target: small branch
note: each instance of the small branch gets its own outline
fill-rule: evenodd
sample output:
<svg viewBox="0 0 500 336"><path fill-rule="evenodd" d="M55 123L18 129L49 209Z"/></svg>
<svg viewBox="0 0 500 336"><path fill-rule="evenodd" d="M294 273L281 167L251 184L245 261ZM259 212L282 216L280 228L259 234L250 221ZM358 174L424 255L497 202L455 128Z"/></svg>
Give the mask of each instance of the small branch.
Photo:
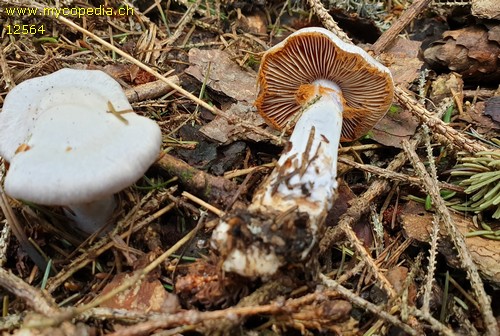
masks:
<svg viewBox="0 0 500 336"><path fill-rule="evenodd" d="M339 223L339 226L344 232L349 241L353 246L361 257L361 260L363 260L373 273L374 275L380 283L385 292L392 298L396 298L396 293L393 287L386 277L382 273L374 260L368 252L353 230L351 225L347 225L343 223Z"/></svg>
<svg viewBox="0 0 500 336"><path fill-rule="evenodd" d="M164 154L155 164L170 175L178 177L180 184L182 184L185 189L206 201L209 203L214 203L220 205L225 205L232 199L232 195L237 191L238 185L230 180L226 179L226 178L214 176L191 166L185 162L169 154Z"/></svg>
<svg viewBox="0 0 500 336"><path fill-rule="evenodd" d="M426 190L430 196L438 214L443 222L448 233L453 241L456 248L463 267L467 272L471 285L481 309L479 309L484 319L486 334L492 336L500 334L497 322L493 314L491 307L491 302L485 290L476 265L473 260L469 250L462 235L453 222L452 217L441 196L435 180L433 180L426 170L424 165L419 159L415 151L407 141L403 141L403 147L418 175L423 181Z"/></svg>
<svg viewBox="0 0 500 336"><path fill-rule="evenodd" d="M385 311L380 307L370 302L363 299L338 283L337 281L333 280L322 274L320 274L320 278L323 283L330 288L337 291L352 303L365 309L385 320L390 323L400 328L408 334L411 335L418 335L416 331L412 328L406 324L402 322L394 316Z"/></svg>
<svg viewBox="0 0 500 336"><path fill-rule="evenodd" d="M348 159L343 157L339 157L338 162L346 164L354 168L362 170L376 175L381 178L399 182L408 183L415 186L422 186L422 181L417 177L408 176L408 175L396 172L385 168L381 168L376 166L359 163ZM446 189L455 191L459 192L463 192L464 188L450 183L438 181L438 185L440 189Z"/></svg>
<svg viewBox="0 0 500 336"><path fill-rule="evenodd" d="M201 199L193 195L186 191L183 191L181 195L186 198L202 207L203 207L210 211L219 217L223 217L225 213L221 210L215 207Z"/></svg>
<svg viewBox="0 0 500 336"><path fill-rule="evenodd" d="M161 80L150 82L143 84L135 86L131 88L125 90L125 94L127 98L130 103L134 103L143 101L147 100L151 100L162 96L173 90L170 85ZM179 85L179 76L174 75L167 78L168 80Z"/></svg>
<svg viewBox="0 0 500 336"><path fill-rule="evenodd" d="M430 328L436 331L440 334L447 336L453 336L457 335L453 331L443 324L438 320L434 318L431 314L420 311L422 310L417 309L414 307L412 307L411 312L411 314L417 317L426 321L430 324Z"/></svg>
<svg viewBox="0 0 500 336"><path fill-rule="evenodd" d="M289 293L292 289L286 284L290 285L291 283L288 278L284 277L280 278L264 284L248 296L246 296L239 301L234 307L235 308L252 307L261 306L270 302L278 297ZM202 328L197 328L197 332L207 335L218 333L223 333L230 334L231 329L239 325L243 324L245 320L245 315L230 319L225 319L214 324L206 324Z"/></svg>
<svg viewBox="0 0 500 336"><path fill-rule="evenodd" d="M281 315L288 317L297 312L301 311L303 307L313 302L338 299L339 293L333 290L319 290L313 293L297 298L289 299L285 301L281 300L269 304L263 305L239 307L238 306L220 310L202 312L195 310L188 310L170 314L160 314L156 315L146 322L138 323L118 330L108 335L111 336L129 336L146 335L157 329L165 329L180 326L192 326L199 325L232 319L237 320L241 318L258 315L268 315L277 318ZM398 320L386 313L391 319Z"/></svg>
<svg viewBox="0 0 500 336"><path fill-rule="evenodd" d="M415 18L423 11L432 0L415 0L410 7L406 9L402 15L395 21L389 29L384 32L372 46L371 49L375 55L378 55L390 45L404 28Z"/></svg>
<svg viewBox="0 0 500 336"><path fill-rule="evenodd" d="M324 27L333 32L343 41L348 43L352 43L352 41L344 31L338 26L337 22L333 19L329 13L324 7L320 0L308 0L308 2L313 11L318 17L321 21L323 23Z"/></svg>
<svg viewBox="0 0 500 336"><path fill-rule="evenodd" d="M403 107L408 109L424 123L431 127L434 131L443 135L448 142L456 147L460 150L465 150L471 153L475 153L481 151L487 151L489 148L476 141L466 138L463 134L446 124L431 113L420 104L408 93L404 90L396 86L395 89L395 96Z"/></svg>
<svg viewBox="0 0 500 336"><path fill-rule="evenodd" d="M2 267L0 267L0 286L6 289L17 297L22 299L38 313L48 317L60 313L56 305L51 298L44 296L41 291L32 287L16 276Z"/></svg>

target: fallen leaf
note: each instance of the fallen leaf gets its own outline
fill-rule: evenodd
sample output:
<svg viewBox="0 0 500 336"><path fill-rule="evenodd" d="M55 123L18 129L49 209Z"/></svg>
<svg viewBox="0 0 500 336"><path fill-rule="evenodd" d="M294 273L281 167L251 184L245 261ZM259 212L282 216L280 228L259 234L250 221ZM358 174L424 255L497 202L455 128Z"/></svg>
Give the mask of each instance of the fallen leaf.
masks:
<svg viewBox="0 0 500 336"><path fill-rule="evenodd" d="M267 17L265 13L261 11L245 15L242 14L240 18L236 19L235 26L245 32L253 34L266 34L268 25Z"/></svg>
<svg viewBox="0 0 500 336"><path fill-rule="evenodd" d="M500 284L500 245L498 241L482 238L478 236L465 238L465 242L469 249L475 263L484 278L496 284ZM408 237L421 242L429 242L432 228L433 214L425 210L422 204L416 202L410 201L402 207L400 218L405 232ZM444 238L440 238L439 250L445 257L452 266L458 267L460 264L457 259L457 253L448 237ZM457 214L451 211L451 217L458 230L463 234L476 230L470 217L466 217L462 214ZM439 233L443 236L447 235L442 227Z"/></svg>
<svg viewBox="0 0 500 336"><path fill-rule="evenodd" d="M489 27L488 34L488 40L493 41L494 41L500 45L500 25L494 25L491 27Z"/></svg>
<svg viewBox="0 0 500 336"><path fill-rule="evenodd" d="M240 140L250 140L255 142L266 141L270 139L260 134L257 134L251 130L238 124L228 122L228 120L217 115L212 121L200 128L200 132L209 138L220 143L225 144ZM226 114L243 120L248 124L258 127L263 127L270 131L268 132L273 132L266 124L264 120L256 111L252 105L245 103L238 102L231 105L228 110L225 111Z"/></svg>
<svg viewBox="0 0 500 336"><path fill-rule="evenodd" d="M256 75L243 70L232 60L227 52L215 49L211 50L201 50L193 47L189 52L189 61L191 65L184 71L201 82L206 81L207 86L213 90L217 91L239 102L253 103L256 98Z"/></svg>
<svg viewBox="0 0 500 336"><path fill-rule="evenodd" d="M471 106L465 106L464 113L459 115L458 118L472 125L474 129L487 138L493 137L497 135L498 130L500 130L500 123L495 122L491 117L485 115L485 102L478 102Z"/></svg>
<svg viewBox="0 0 500 336"><path fill-rule="evenodd" d="M245 142L241 141L237 141L230 144L224 148L219 148L218 153L218 157L212 164L209 170L209 172L217 176L221 176L227 171L232 170L238 168L242 164L247 147Z"/></svg>
<svg viewBox="0 0 500 336"><path fill-rule="evenodd" d="M418 56L421 44L421 41L413 41L398 37L389 49L388 49L380 55L380 60L389 67L395 83L406 87L416 79L419 77L420 71L424 62L419 59Z"/></svg>
<svg viewBox="0 0 500 336"><path fill-rule="evenodd" d="M184 141L193 141L197 143L195 149L185 149L179 148L175 149L175 153L183 160L185 161L193 167L201 169L207 169L210 165L217 157L217 144L207 140L197 128L190 125L183 125L179 131L179 137Z"/></svg>
<svg viewBox="0 0 500 336"><path fill-rule="evenodd" d="M382 120L379 121L370 132L372 139L384 145L398 148L402 148L401 143L404 140L408 140L415 132L419 122L413 114L407 110L403 109L393 112L389 111Z"/></svg>
<svg viewBox="0 0 500 336"><path fill-rule="evenodd" d="M150 280L146 278L142 282L137 282L130 288L118 294L101 304L101 307L120 309L133 310L143 312L160 312L165 313L178 311L179 307L178 299L175 295L167 292L159 280ZM105 295L117 287L122 285L126 280L130 278L133 274L121 273L116 275L111 282L106 285L101 294Z"/></svg>
<svg viewBox="0 0 500 336"><path fill-rule="evenodd" d="M495 121L495 122L500 123L500 96L496 97L493 97L486 101L486 105L485 107L484 114L490 117Z"/></svg>
<svg viewBox="0 0 500 336"><path fill-rule="evenodd" d="M407 267L401 266L396 266L389 269L386 273L386 277L387 279L395 289L396 293L401 293L405 287L405 283L408 276L409 271ZM416 299L416 287L414 282L412 281L408 289L408 299L409 303L414 304Z"/></svg>
<svg viewBox="0 0 500 336"><path fill-rule="evenodd" d="M439 75L432 83L431 88L430 94L430 98L436 106L441 103L444 98L456 96L459 97L463 96L463 90L464 84L462 79L460 75L456 73L452 72L453 73Z"/></svg>

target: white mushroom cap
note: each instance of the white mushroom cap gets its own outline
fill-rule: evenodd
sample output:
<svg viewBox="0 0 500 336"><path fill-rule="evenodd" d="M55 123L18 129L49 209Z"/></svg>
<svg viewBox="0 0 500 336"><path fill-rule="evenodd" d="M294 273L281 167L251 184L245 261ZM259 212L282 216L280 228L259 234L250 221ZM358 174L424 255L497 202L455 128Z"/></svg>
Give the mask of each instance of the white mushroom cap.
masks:
<svg viewBox="0 0 500 336"><path fill-rule="evenodd" d="M49 75L24 81L12 90L5 99L3 110L0 114L0 155L11 163L5 181L5 191L12 197L46 205L65 205L91 202L113 194L131 185L140 178L157 157L162 141L160 128L154 121L131 112L120 115L128 121L125 122L109 111L108 101L117 112L132 109L120 85L103 71L63 69Z"/></svg>

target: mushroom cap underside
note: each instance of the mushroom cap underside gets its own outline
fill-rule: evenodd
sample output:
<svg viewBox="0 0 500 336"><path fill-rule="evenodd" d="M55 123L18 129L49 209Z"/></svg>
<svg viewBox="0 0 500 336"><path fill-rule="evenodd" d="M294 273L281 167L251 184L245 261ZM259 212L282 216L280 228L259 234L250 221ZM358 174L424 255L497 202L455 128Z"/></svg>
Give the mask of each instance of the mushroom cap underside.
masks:
<svg viewBox="0 0 500 336"><path fill-rule="evenodd" d="M271 48L263 57L258 76L260 91L255 104L260 114L273 126L278 129L282 129L290 122L294 121L294 116L304 108L301 89L318 80L329 80L340 87L344 101L343 124L341 135L341 141L352 141L363 135L377 123L385 114L392 102L394 89L391 75L388 69L381 65L363 50L358 47L344 43L336 36L324 28L305 28L294 33L279 44Z"/></svg>
<svg viewBox="0 0 500 336"><path fill-rule="evenodd" d="M86 203L111 195L131 185L140 178L158 156L162 142L160 129L154 121L129 111L120 115L124 120L109 112L110 104L118 111L132 110L119 84L113 79L101 71L63 69L50 75L32 79L22 83L9 93L0 116L0 127L2 131L0 138L0 153L11 163L5 181L5 191L12 197L46 205L60 205Z"/></svg>

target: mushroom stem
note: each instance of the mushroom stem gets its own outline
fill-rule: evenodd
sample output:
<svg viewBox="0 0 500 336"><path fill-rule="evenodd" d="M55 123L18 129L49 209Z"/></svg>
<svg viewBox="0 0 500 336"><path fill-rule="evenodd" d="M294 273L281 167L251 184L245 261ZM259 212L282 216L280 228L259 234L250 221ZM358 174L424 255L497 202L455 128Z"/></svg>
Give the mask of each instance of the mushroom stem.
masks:
<svg viewBox="0 0 500 336"><path fill-rule="evenodd" d="M116 207L116 202L113 194L107 197L94 201L88 203L74 204L67 206L64 210L67 216L72 219L80 230L90 234L94 233L102 229L106 224Z"/></svg>
<svg viewBox="0 0 500 336"><path fill-rule="evenodd" d="M306 107L296 124L289 141L291 145L281 156L275 168L261 188L255 194L249 210L261 207L282 211L286 211L296 206L299 212L305 212L309 214L310 223L315 226L310 228L317 232L318 226L324 219L333 202L336 186L338 146L342 127L342 115L343 109L341 93L337 85L329 81L323 80L317 80L309 87L310 94L307 100ZM309 250L305 250L304 257L308 254Z"/></svg>
<svg viewBox="0 0 500 336"><path fill-rule="evenodd" d="M326 216L333 203L337 186L337 157L342 125L343 100L339 87L330 81L319 80L304 88L301 97L306 93L304 109L290 138L290 145L281 156L276 167L266 180L256 192L248 209L223 218L213 233L212 242L224 258L223 267L225 271L251 277L272 275L284 264L304 261L316 243Z"/></svg>

